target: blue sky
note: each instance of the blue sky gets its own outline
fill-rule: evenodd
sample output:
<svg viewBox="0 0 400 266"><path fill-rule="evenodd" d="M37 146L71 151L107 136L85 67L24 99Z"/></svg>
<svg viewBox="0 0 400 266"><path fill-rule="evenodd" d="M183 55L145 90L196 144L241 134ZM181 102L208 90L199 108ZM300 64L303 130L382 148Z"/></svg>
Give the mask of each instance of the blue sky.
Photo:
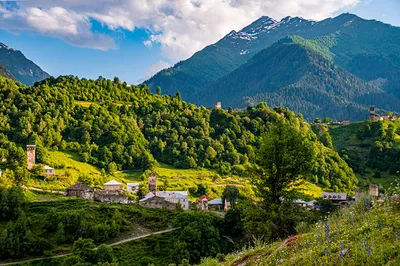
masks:
<svg viewBox="0 0 400 266"><path fill-rule="evenodd" d="M109 78L116 76L129 83L135 84L162 68L184 59L203 47L216 41L233 29L237 30L250 23L261 15L268 15L278 19L287 15L299 15L307 18L320 19L346 12L354 13L364 18L375 19L394 25L400 26L400 0L337 0L337 6L325 5L323 0L315 0L322 3L313 10L307 5L307 0L287 0L298 4L296 9L277 3L275 7L268 6L268 8L258 7L256 2L249 4L250 0L240 6L228 6L215 0L214 4L196 2L195 8L201 5L201 12L181 3L167 4L152 6L151 0L145 0L147 6L136 6L137 1L127 5L128 0L122 2L102 0L86 0L87 4L76 5L76 1L62 0L58 1L42 0L34 0L3 7L0 11L0 42L19 50L50 74L54 76L70 74L88 78L96 78L100 75Z"/></svg>

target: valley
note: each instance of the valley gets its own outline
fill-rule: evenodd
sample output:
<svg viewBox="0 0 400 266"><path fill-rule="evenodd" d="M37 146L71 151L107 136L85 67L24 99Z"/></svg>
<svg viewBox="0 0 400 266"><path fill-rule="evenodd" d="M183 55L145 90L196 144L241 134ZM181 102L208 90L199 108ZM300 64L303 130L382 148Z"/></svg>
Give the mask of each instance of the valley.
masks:
<svg viewBox="0 0 400 266"><path fill-rule="evenodd" d="M349 8L343 6L335 12L319 14L321 21L289 16L278 19L263 15L248 25L262 11L250 12L243 17L237 8L245 3L222 2L229 10L209 14L203 11L212 3L203 1L142 3L112 1L113 8L101 15L101 9L110 7L109 1L104 1L93 11L87 2L74 3L66 1L35 3L0 3L0 37L21 48L32 41L32 48L20 51L0 42L0 265L59 266L144 266L345 265L400 265L400 86L400 27L346 13L332 17L327 16ZM44 68L63 75L52 76L28 58L36 58ZM15 25L12 31L4 33L5 21ZM136 86L130 82L138 73L144 74ZM240 26L241 30L225 30L232 25ZM189 20L187 10L197 15ZM198 22L204 16L211 23ZM72 74L64 73L65 69L73 69ZM139 6L139 12L128 13ZM236 21L225 19L234 15ZM312 6L299 5L305 10Z"/></svg>

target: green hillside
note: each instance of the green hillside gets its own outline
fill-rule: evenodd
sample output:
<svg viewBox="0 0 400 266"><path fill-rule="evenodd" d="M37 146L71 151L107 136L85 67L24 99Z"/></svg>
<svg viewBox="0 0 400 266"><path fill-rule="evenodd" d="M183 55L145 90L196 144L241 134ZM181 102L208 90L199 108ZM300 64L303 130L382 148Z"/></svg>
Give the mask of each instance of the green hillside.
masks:
<svg viewBox="0 0 400 266"><path fill-rule="evenodd" d="M218 100L222 101L224 105L244 108L250 105L254 106L259 102L266 102L272 106L284 106L303 114L306 119L311 120L319 116L337 119L363 120L369 104L376 104L388 109L398 110L397 102L389 94L378 88L367 83L332 63L329 52L321 45L297 36L283 39L255 56L245 64L207 88L199 92L196 96L195 103L211 106Z"/></svg>
<svg viewBox="0 0 400 266"><path fill-rule="evenodd" d="M26 87L8 80L0 78L0 95L5 101L0 103L1 116L0 123L0 155L9 159L0 167L18 170L17 176L10 174L5 176L16 183L22 182L31 175L25 171L25 144L37 144L37 162L56 166L66 175L71 175L73 179L60 183L70 184L76 180L77 172L75 168L83 168L71 161L57 162L59 156L51 153L57 151L63 151L72 159L96 166L96 170L89 168L81 173L92 185L101 187L105 179L114 176L122 181L126 178L119 171L133 170L140 171L155 169L161 163L180 169L212 169L221 176L246 176L246 169L254 163L255 152L261 141L261 136L277 119L284 118L309 137L318 155L318 161L310 171L306 179L331 189L352 191L357 181L352 171L334 150L323 145L312 131L310 126L288 109L279 108L273 109L261 104L244 112L235 112L231 110L210 110L183 102L179 94L171 97L152 94L146 86L136 87L121 83L116 77L113 81L100 78L95 81L68 76L43 81L31 87ZM48 182L37 180L35 184L47 186ZM54 189L63 188L56 181ZM183 185L192 186L192 182ZM203 181L197 180L196 185ZM211 178L204 182L209 183Z"/></svg>
<svg viewBox="0 0 400 266"><path fill-rule="evenodd" d="M330 128L330 133L332 137L333 144L342 156L353 169L361 181L361 184L375 183L380 184L385 188L391 187L391 183L399 177L397 171L400 171L400 163L399 159L400 151L400 121L364 121L366 122L353 123L346 126L334 126Z"/></svg>

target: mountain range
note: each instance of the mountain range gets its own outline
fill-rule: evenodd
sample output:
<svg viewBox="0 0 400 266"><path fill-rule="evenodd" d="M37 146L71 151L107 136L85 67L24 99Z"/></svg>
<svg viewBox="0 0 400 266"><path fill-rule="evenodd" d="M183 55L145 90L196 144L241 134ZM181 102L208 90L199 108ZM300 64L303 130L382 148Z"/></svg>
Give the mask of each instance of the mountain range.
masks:
<svg viewBox="0 0 400 266"><path fill-rule="evenodd" d="M6 76L9 74L3 74L8 72L17 80L24 84L28 85L32 85L36 82L50 77L50 75L44 71L38 66L30 60L26 58L22 52L14 49L0 42L0 63L5 70L0 71L0 75L10 78L10 76Z"/></svg>
<svg viewBox="0 0 400 266"><path fill-rule="evenodd" d="M145 82L153 91L159 85L165 94L173 94L179 91L185 100L209 107L213 107L216 101L222 101L224 107L242 108L263 101L272 106L278 105L291 108L297 112L301 112L308 120L320 116L329 116L335 119L361 120L366 118L367 105L373 104L387 110L400 111L397 103L400 95L399 85L400 77L400 28L374 20L365 20L355 15L347 13L318 22L296 17L287 17L279 21L266 17L262 17L238 32L232 31L215 44L208 46L188 59L158 73Z"/></svg>

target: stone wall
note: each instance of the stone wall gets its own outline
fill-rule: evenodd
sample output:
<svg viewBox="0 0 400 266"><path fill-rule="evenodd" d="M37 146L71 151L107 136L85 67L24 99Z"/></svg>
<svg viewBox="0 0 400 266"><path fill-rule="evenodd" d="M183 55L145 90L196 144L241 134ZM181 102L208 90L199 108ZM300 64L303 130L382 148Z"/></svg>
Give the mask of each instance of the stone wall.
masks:
<svg viewBox="0 0 400 266"><path fill-rule="evenodd" d="M163 198L161 197L155 196L153 197L152 197L142 201L139 201L139 205L146 208L162 208L164 207L169 210L175 210L177 204L172 202L167 201Z"/></svg>
<svg viewBox="0 0 400 266"><path fill-rule="evenodd" d="M127 204L128 202L128 197L118 191L108 190L100 191L100 190L94 192L94 200L97 201L111 203L118 203Z"/></svg>

